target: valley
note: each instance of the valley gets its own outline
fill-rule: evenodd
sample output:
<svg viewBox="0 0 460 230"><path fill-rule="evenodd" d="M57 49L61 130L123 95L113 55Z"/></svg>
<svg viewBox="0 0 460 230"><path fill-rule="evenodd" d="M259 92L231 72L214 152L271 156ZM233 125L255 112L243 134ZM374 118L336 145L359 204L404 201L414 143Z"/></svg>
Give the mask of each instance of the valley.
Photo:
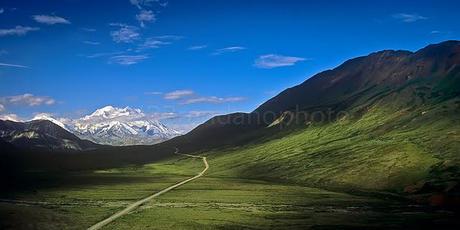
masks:
<svg viewBox="0 0 460 230"><path fill-rule="evenodd" d="M391 198L356 195L313 188L291 183L239 178L220 172L219 168L214 168L213 164L219 164L219 160L210 155L210 169L204 176L155 198L145 204L107 225L105 229L160 229L175 228L198 229L238 229L242 228L261 229L271 228L286 229L328 229L369 227L369 221L376 229L417 229L421 223L428 228L433 225L451 227L450 219L455 217L456 213L417 205L409 201ZM1 228L5 228L84 229L123 209L133 202L180 181L195 175L203 168L201 159L177 156L162 162L137 166L64 174L34 174L37 185L19 193L11 194L0 201L2 223Z"/></svg>
<svg viewBox="0 0 460 230"><path fill-rule="evenodd" d="M108 146L82 140L58 125L48 121L17 122L3 121L2 158L1 176L6 179L0 197L1 228L85 229L91 226L104 229L367 229L456 229L460 227L458 212L460 205L460 116L460 41L447 41L427 46L415 52L387 50L348 60L334 69L318 73L297 86L284 90L249 113L238 112L214 117L187 133L154 145ZM85 118L103 123L115 117L124 120L134 114L134 118L145 117L139 110L106 107ZM95 147L77 151L64 151L69 140ZM37 135L23 135L32 132Z"/></svg>

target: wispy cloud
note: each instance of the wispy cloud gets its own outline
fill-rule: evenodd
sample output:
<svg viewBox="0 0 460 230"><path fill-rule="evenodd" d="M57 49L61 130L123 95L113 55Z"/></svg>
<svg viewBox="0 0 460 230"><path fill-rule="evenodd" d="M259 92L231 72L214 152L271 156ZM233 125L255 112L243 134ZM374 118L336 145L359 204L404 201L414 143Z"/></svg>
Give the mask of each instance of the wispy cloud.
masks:
<svg viewBox="0 0 460 230"><path fill-rule="evenodd" d="M122 65L129 65L136 64L146 59L148 59L148 56L146 55L119 55L115 56L112 56L109 61L110 63L114 63Z"/></svg>
<svg viewBox="0 0 460 230"><path fill-rule="evenodd" d="M97 30L93 28L80 28L84 31L89 32L94 32Z"/></svg>
<svg viewBox="0 0 460 230"><path fill-rule="evenodd" d="M184 116L184 117L189 118L193 118L208 117L213 116L219 114L223 113L222 112L214 111L188 111Z"/></svg>
<svg viewBox="0 0 460 230"><path fill-rule="evenodd" d="M36 22L45 24L49 25L60 24L70 24L70 21L62 17L51 15L33 15L32 17Z"/></svg>
<svg viewBox="0 0 460 230"><path fill-rule="evenodd" d="M171 100L177 100L192 96L195 94L194 91L190 90L176 90L165 94L164 97L164 99Z"/></svg>
<svg viewBox="0 0 460 230"><path fill-rule="evenodd" d="M154 13L150 10L142 10L136 15L136 19L140 22L141 27L144 27L145 25L145 23L152 23L156 21L156 17Z"/></svg>
<svg viewBox="0 0 460 230"><path fill-rule="evenodd" d="M179 103L184 105L202 103L218 104L232 102L236 102L241 101L246 99L243 97L228 97L206 96L202 96L198 95L192 90L175 90L164 95L164 99L169 100L176 100L180 101Z"/></svg>
<svg viewBox="0 0 460 230"><path fill-rule="evenodd" d="M210 96L206 97L199 97L187 99L181 102L181 104L189 104L204 103L219 104L224 103L237 102L245 100L245 98L243 97L223 97Z"/></svg>
<svg viewBox="0 0 460 230"><path fill-rule="evenodd" d="M29 68L28 66L20 65L16 64L4 63L0 63L0 66L9 67L24 68Z"/></svg>
<svg viewBox="0 0 460 230"><path fill-rule="evenodd" d="M164 1L162 2L159 0L158 3L161 7L167 7L169 3L168 1Z"/></svg>
<svg viewBox="0 0 460 230"><path fill-rule="evenodd" d="M245 47L239 46L230 46L232 47L227 47L215 50L216 51L211 54L216 55L220 55L226 53L231 53L241 51L246 49Z"/></svg>
<svg viewBox="0 0 460 230"><path fill-rule="evenodd" d="M153 5L153 3L158 2L160 1L158 0L129 0L131 4L135 6L140 9L144 8L145 7L149 7Z"/></svg>
<svg viewBox="0 0 460 230"><path fill-rule="evenodd" d="M117 43L131 43L139 39L140 35L138 31L138 27L128 25L124 24L114 23L112 23L109 25L119 27L119 29L114 31L111 31L110 35L111 35L113 40Z"/></svg>
<svg viewBox="0 0 460 230"><path fill-rule="evenodd" d="M422 20L424 20L428 19L428 18L415 13L414 14L404 13L400 13L392 15L392 17L406 23L410 23Z"/></svg>
<svg viewBox="0 0 460 230"><path fill-rule="evenodd" d="M21 36L25 35L30 32L39 30L39 28L37 27L19 26L14 27L16 28L6 29L0 29L0 36L10 36L12 35Z"/></svg>
<svg viewBox="0 0 460 230"><path fill-rule="evenodd" d="M168 45L172 43L170 42L169 42L158 40L154 38L147 38L144 43L143 43L139 46L139 50L150 49L159 48L161 46Z"/></svg>
<svg viewBox="0 0 460 230"><path fill-rule="evenodd" d="M179 115L177 113L171 112L155 112L151 113L148 113L146 116L151 119L158 120L162 120L175 118Z"/></svg>
<svg viewBox="0 0 460 230"><path fill-rule="evenodd" d="M106 52L96 53L88 55L83 55L84 57L89 58L96 58L110 56L123 54L125 52L118 51L116 52Z"/></svg>
<svg viewBox="0 0 460 230"><path fill-rule="evenodd" d="M0 112L1 112L5 111L5 107L1 104L0 105Z"/></svg>
<svg viewBox="0 0 460 230"><path fill-rule="evenodd" d="M198 50L207 48L207 45L194 45L196 46L192 46L188 47L188 50Z"/></svg>
<svg viewBox="0 0 460 230"><path fill-rule="evenodd" d="M306 59L301 57L287 56L272 54L265 54L267 55L262 55L258 57L255 61L254 66L258 68L270 69L279 67L290 66L294 65L298 62L308 60Z"/></svg>
<svg viewBox="0 0 460 230"><path fill-rule="evenodd" d="M0 14L3 14L4 13L4 9L2 8L0 8Z"/></svg>
<svg viewBox="0 0 460 230"><path fill-rule="evenodd" d="M100 43L101 42L89 41L83 41L84 44L93 45L99 45Z"/></svg>
<svg viewBox="0 0 460 230"><path fill-rule="evenodd" d="M9 96L0 98L0 102L5 105L6 104L22 105L29 106L50 105L52 105L56 103L55 99L52 98L47 96L36 96L32 94L28 93L25 94L12 96Z"/></svg>
<svg viewBox="0 0 460 230"><path fill-rule="evenodd" d="M184 38L183 36L175 35L162 35L160 36L155 36L154 38L161 40L171 40L169 41L176 40L180 40Z"/></svg>
<svg viewBox="0 0 460 230"><path fill-rule="evenodd" d="M161 95L164 93L157 91L152 91L150 92L146 92L143 94L148 95Z"/></svg>
<svg viewBox="0 0 460 230"><path fill-rule="evenodd" d="M429 32L431 33L429 34L436 35L448 35L452 34L452 31L443 31L437 30L433 30Z"/></svg>

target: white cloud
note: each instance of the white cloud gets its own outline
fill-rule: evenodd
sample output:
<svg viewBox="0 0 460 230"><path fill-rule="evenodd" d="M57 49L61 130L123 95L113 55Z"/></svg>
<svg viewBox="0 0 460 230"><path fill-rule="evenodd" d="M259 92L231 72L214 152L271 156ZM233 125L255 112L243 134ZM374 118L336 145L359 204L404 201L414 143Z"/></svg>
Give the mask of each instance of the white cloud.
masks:
<svg viewBox="0 0 460 230"><path fill-rule="evenodd" d="M4 9L2 8L0 8L0 14L3 14L4 13Z"/></svg>
<svg viewBox="0 0 460 230"><path fill-rule="evenodd" d="M136 19L140 22L141 27L143 27L146 25L144 24L148 22L152 23L156 21L156 18L154 13L150 10L141 10L139 14L136 15Z"/></svg>
<svg viewBox="0 0 460 230"><path fill-rule="evenodd" d="M20 65L16 64L4 63L0 63L0 66L9 67L24 68L29 68L28 66Z"/></svg>
<svg viewBox="0 0 460 230"><path fill-rule="evenodd" d="M159 36L155 36L154 38L161 40L180 40L184 38L183 36L175 35L163 35Z"/></svg>
<svg viewBox="0 0 460 230"><path fill-rule="evenodd" d="M94 32L97 30L93 28L82 28L83 31L90 32Z"/></svg>
<svg viewBox="0 0 460 230"><path fill-rule="evenodd" d="M17 115L15 114L0 114L0 120L7 120L16 122L20 122L24 120L22 119Z"/></svg>
<svg viewBox="0 0 460 230"><path fill-rule="evenodd" d="M130 3L135 6L139 8L140 9L141 9L140 2L140 0L130 0Z"/></svg>
<svg viewBox="0 0 460 230"><path fill-rule="evenodd" d="M243 97L223 97L225 98L213 96L209 96L207 97L199 97L187 99L181 102L181 104L187 104L206 103L217 104L226 103L237 102L245 100L245 98Z"/></svg>
<svg viewBox="0 0 460 230"><path fill-rule="evenodd" d="M221 112L213 111L190 111L184 116L187 118L193 118L210 117L219 114L221 114Z"/></svg>
<svg viewBox="0 0 460 230"><path fill-rule="evenodd" d="M230 46L232 47L227 47L215 50L215 52L211 54L216 55L220 55L226 53L231 53L241 51L246 49L245 47L237 46Z"/></svg>
<svg viewBox="0 0 460 230"><path fill-rule="evenodd" d="M1 112L5 111L5 107L1 104L0 105L0 112Z"/></svg>
<svg viewBox="0 0 460 230"><path fill-rule="evenodd" d="M70 21L62 17L49 15L36 15L32 16L35 21L41 23L49 25L60 24L70 24Z"/></svg>
<svg viewBox="0 0 460 230"><path fill-rule="evenodd" d="M55 104L56 101L52 98L47 96L35 96L32 94L26 93L26 94L11 96L4 97L0 98L0 102L2 102L2 104L8 104L21 105L32 106L47 105L51 105Z"/></svg>
<svg viewBox="0 0 460 230"><path fill-rule="evenodd" d="M161 46L168 45L172 43L170 42L165 41L157 40L154 38L147 38L144 43L139 46L140 51L141 50L144 49L148 49L159 48Z"/></svg>
<svg viewBox="0 0 460 230"><path fill-rule="evenodd" d="M168 45L172 44L174 40L175 41L179 40L183 38L182 36L174 35L165 35L161 36L157 36L151 37L145 39L144 43L138 46L137 50L138 52L146 49L161 48L159 47Z"/></svg>
<svg viewBox="0 0 460 230"><path fill-rule="evenodd" d="M174 91L167 93L164 95L164 99L171 100L176 100L181 99L192 96L195 94L194 91L190 90L178 90Z"/></svg>
<svg viewBox="0 0 460 230"><path fill-rule="evenodd" d="M429 32L431 33L429 34L436 35L448 35L452 34L452 31L443 31L437 30L433 30Z"/></svg>
<svg viewBox="0 0 460 230"><path fill-rule="evenodd" d="M119 52L106 52L96 53L88 55L87 55L84 57L91 58L95 58L107 56L118 55L125 53L123 52L117 51Z"/></svg>
<svg viewBox="0 0 460 230"><path fill-rule="evenodd" d="M397 14L392 15L393 18L400 20L403 22L410 23L415 22L421 20L425 20L429 18L422 16L418 14L417 14L399 13Z"/></svg>
<svg viewBox="0 0 460 230"><path fill-rule="evenodd" d="M161 95L164 93L157 91L153 91L151 92L146 92L143 94L148 95Z"/></svg>
<svg viewBox="0 0 460 230"><path fill-rule="evenodd" d="M192 46L188 47L188 50L198 50L203 49L207 47L207 45L194 45L196 46Z"/></svg>
<svg viewBox="0 0 460 230"><path fill-rule="evenodd" d="M139 9L143 9L142 8L147 6L148 7L152 6L152 3L157 2L159 2L159 0L130 0L130 3L135 6L139 8Z"/></svg>
<svg viewBox="0 0 460 230"><path fill-rule="evenodd" d="M122 65L130 65L138 63L146 59L148 59L148 56L146 55L119 55L115 56L112 56L109 61L111 63L116 63Z"/></svg>
<svg viewBox="0 0 460 230"><path fill-rule="evenodd" d="M217 104L235 102L241 101L246 99L243 97L225 97L207 96L203 96L197 95L194 91L190 90L177 90L164 94L163 98L167 100L178 100L180 104L184 105L200 103L206 103Z"/></svg>
<svg viewBox="0 0 460 230"><path fill-rule="evenodd" d="M8 36L12 35L21 36L26 35L28 32L40 30L39 29L38 27L18 26L14 27L16 28L6 29L0 29L0 36Z"/></svg>
<svg viewBox="0 0 460 230"><path fill-rule="evenodd" d="M117 43L131 43L139 39L140 38L140 34L138 32L138 28L134 26L128 26L130 25L112 23L111 26L116 26L120 27L119 29L115 31L111 31L110 35L111 35L113 40Z"/></svg>
<svg viewBox="0 0 460 230"><path fill-rule="evenodd" d="M154 120L159 120L172 119L177 117L179 115L173 112L154 112L146 115L146 117L147 117Z"/></svg>
<svg viewBox="0 0 460 230"><path fill-rule="evenodd" d="M84 44L93 45L99 45L100 43L101 42L89 41L83 41Z"/></svg>
<svg viewBox="0 0 460 230"><path fill-rule="evenodd" d="M165 2L158 1L158 3L161 7L165 7L170 3L167 1L163 1Z"/></svg>
<svg viewBox="0 0 460 230"><path fill-rule="evenodd" d="M290 56L285 56L273 54L266 54L268 55L263 55L258 57L255 61L254 66L261 68L269 69L278 67L289 66L295 65L298 62L307 60L305 58Z"/></svg>
<svg viewBox="0 0 460 230"><path fill-rule="evenodd" d="M140 9L147 7L149 7L153 6L153 3L157 3L158 5L162 7L166 7L168 5L168 1L154 0L129 0L131 4L139 8Z"/></svg>

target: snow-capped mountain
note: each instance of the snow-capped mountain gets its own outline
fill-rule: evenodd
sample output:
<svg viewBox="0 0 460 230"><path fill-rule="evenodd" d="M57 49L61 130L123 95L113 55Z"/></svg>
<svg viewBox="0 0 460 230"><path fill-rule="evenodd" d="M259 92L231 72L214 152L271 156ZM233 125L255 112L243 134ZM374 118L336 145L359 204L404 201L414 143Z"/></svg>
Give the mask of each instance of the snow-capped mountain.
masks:
<svg viewBox="0 0 460 230"><path fill-rule="evenodd" d="M72 122L72 131L78 136L85 139L91 140L97 143L115 145L129 145L150 144L154 144L171 138L180 135L181 133L175 130L169 128L157 120L149 117L139 109L135 109L128 107L122 108L118 108L111 106L107 106L97 110L91 114L83 117Z"/></svg>
<svg viewBox="0 0 460 230"><path fill-rule="evenodd" d="M45 113L38 113L40 114L36 114L31 120L31 121L42 120L46 120L50 121L55 124L68 131L71 131L68 126L64 123L68 123L71 121L69 120L64 118L58 119L54 118L52 115Z"/></svg>
<svg viewBox="0 0 460 230"><path fill-rule="evenodd" d="M28 122L47 120L74 134L80 138L92 141L99 144L116 145L146 145L155 144L172 138L181 135L181 132L169 128L153 117L143 113L140 109L134 109L129 107L121 108L110 106L106 106L97 110L91 114L78 119L56 118L49 114L45 113L38 114Z"/></svg>
<svg viewBox="0 0 460 230"><path fill-rule="evenodd" d="M83 140L60 126L46 119L37 119L32 121L22 122L18 122L6 120L0 120L0 141L7 142L20 149L33 149L57 151L70 151L89 150L98 148L102 146L87 140Z"/></svg>

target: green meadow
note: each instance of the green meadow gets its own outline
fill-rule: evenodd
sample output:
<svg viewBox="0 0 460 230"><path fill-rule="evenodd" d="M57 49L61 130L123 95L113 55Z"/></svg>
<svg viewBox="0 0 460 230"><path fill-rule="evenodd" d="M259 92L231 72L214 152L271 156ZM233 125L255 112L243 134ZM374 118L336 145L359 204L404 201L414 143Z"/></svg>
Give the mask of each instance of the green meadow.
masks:
<svg viewBox="0 0 460 230"><path fill-rule="evenodd" d="M383 106L372 106L363 116L346 117L335 122L298 125L276 135L239 146L193 153L207 157L210 167L204 176L158 197L128 214L107 225L106 229L317 229L419 229L420 227L454 229L458 227L455 211L427 206L428 198L437 192L455 188L459 173L459 160L457 152L460 148L458 106L455 101L447 101L441 106L420 108L412 111L387 109ZM175 155L168 159L151 163L88 171L78 171L61 173L41 172L31 172L29 176L34 182L18 191L2 193L0 205L1 228L26 229L84 229L104 219L132 203L200 172L204 167L201 159Z"/></svg>

